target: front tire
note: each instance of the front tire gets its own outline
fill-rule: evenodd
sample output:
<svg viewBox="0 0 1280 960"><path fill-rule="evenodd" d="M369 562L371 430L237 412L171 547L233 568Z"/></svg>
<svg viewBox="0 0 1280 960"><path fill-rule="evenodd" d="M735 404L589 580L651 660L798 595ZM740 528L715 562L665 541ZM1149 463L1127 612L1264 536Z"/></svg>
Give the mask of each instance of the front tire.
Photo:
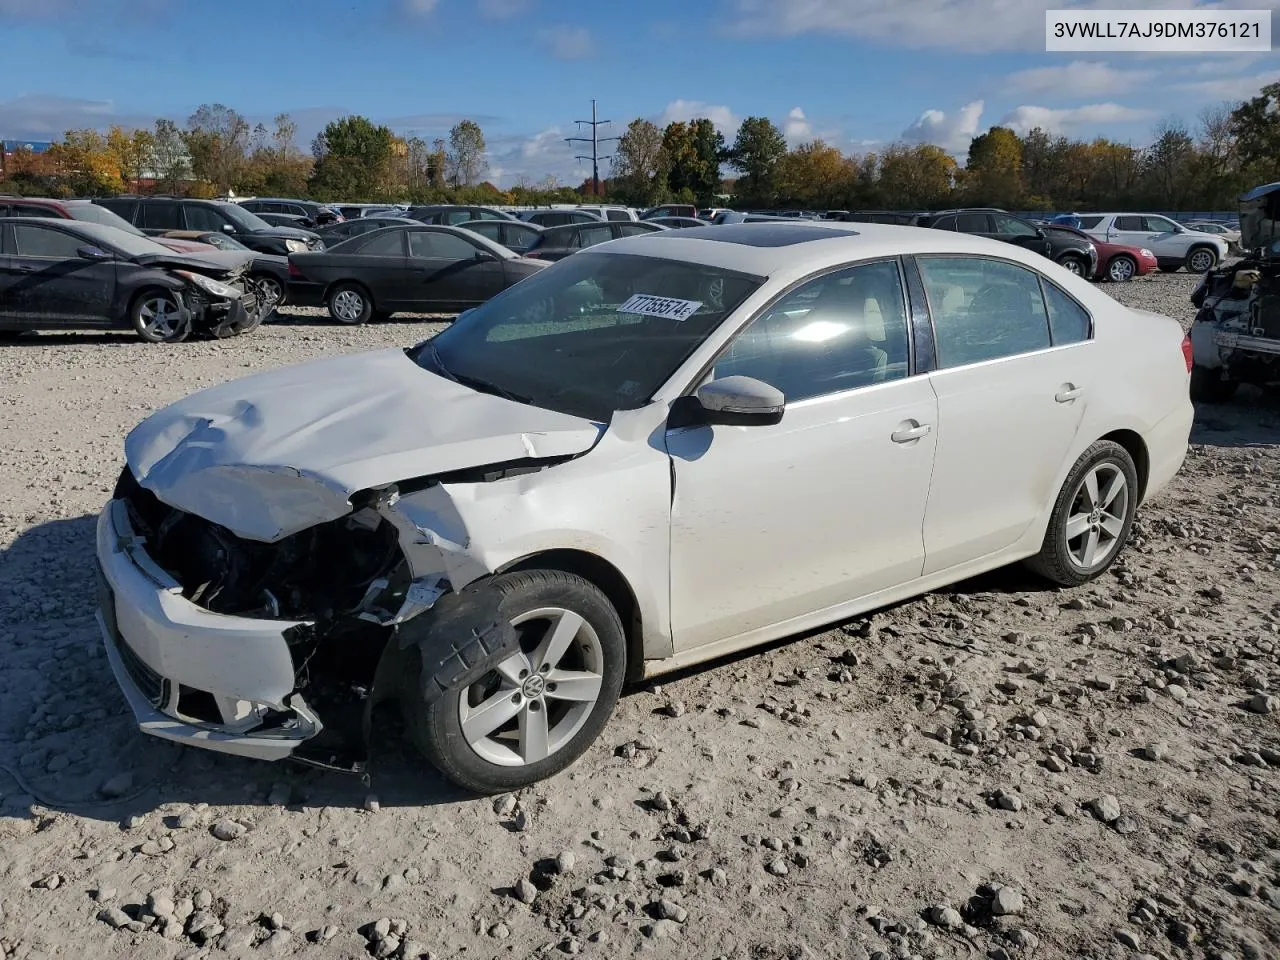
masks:
<svg viewBox="0 0 1280 960"><path fill-rule="evenodd" d="M183 341L189 333L187 322L182 319L180 305L174 293L165 290L155 289L145 291L134 299L130 307L129 318L134 330L141 339L150 343L171 343Z"/></svg>
<svg viewBox="0 0 1280 960"><path fill-rule="evenodd" d="M600 734L621 692L626 666L626 638L618 613L602 592L584 578L558 571L536 570L496 575L487 582L499 595L498 610L520 634L521 651L497 663L476 682L448 691L429 704L424 701L421 682L406 692L403 702L410 737L426 759L450 781L472 792L488 794L517 790L558 773L576 760Z"/></svg>
<svg viewBox="0 0 1280 960"><path fill-rule="evenodd" d="M257 274L250 278L257 289L264 314L273 308L277 308L286 304L286 294L284 286L276 277L266 274Z"/></svg>
<svg viewBox="0 0 1280 960"><path fill-rule="evenodd" d="M372 318L374 310L371 298L364 288L356 284L338 284L331 290L327 299L327 308L331 317L339 322L349 325L358 325L366 323Z"/></svg>
<svg viewBox="0 0 1280 960"><path fill-rule="evenodd" d="M1078 586L1097 578L1112 565L1128 539L1139 496L1137 471L1131 456L1123 447L1112 441L1098 440L1085 451L1070 471L1056 501L1040 552L1026 563L1033 571L1061 586Z"/></svg>
<svg viewBox="0 0 1280 960"><path fill-rule="evenodd" d="M1088 267L1086 262L1080 257L1073 254L1067 254L1058 260L1059 265L1074 275L1087 279Z"/></svg>
<svg viewBox="0 0 1280 960"><path fill-rule="evenodd" d="M1239 385L1238 381L1224 378L1219 369L1213 369L1201 366L1193 366L1190 381L1190 397L1193 402L1210 403L1218 403L1227 401L1234 395Z"/></svg>
<svg viewBox="0 0 1280 960"><path fill-rule="evenodd" d="M1136 275L1138 267L1136 260L1125 255L1119 255L1111 260L1107 268L1107 278L1113 282L1128 282Z"/></svg>
<svg viewBox="0 0 1280 960"><path fill-rule="evenodd" d="M1217 253L1214 249L1207 247L1197 247L1188 252L1185 265L1187 272L1202 275L1212 269L1217 263Z"/></svg>

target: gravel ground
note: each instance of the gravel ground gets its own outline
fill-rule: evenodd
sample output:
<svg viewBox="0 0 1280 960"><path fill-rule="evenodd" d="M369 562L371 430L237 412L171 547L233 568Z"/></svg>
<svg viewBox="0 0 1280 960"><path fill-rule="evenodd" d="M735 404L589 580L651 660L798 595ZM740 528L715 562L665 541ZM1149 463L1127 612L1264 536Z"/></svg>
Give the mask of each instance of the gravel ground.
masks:
<svg viewBox="0 0 1280 960"><path fill-rule="evenodd" d="M120 470L122 436L149 412L202 386L287 362L414 341L438 328L423 319L349 330L300 313L237 340L154 347L124 335L44 334L0 347L0 942L0 958L392 957L666 956L708 958L1022 957L1275 957L1280 955L1280 840L1278 650L1280 642L1280 403L1247 389L1231 404L1200 411L1188 462L1170 489L1140 512L1133 542L1113 574L1083 589L1055 592L1009 570L844 625L630 692L596 746L566 775L495 802L458 796L417 760L395 731L380 746L371 787L352 777L187 751L138 735L109 676L93 623L92 522ZM1163 274L1107 290L1127 303L1190 320L1191 276Z"/></svg>

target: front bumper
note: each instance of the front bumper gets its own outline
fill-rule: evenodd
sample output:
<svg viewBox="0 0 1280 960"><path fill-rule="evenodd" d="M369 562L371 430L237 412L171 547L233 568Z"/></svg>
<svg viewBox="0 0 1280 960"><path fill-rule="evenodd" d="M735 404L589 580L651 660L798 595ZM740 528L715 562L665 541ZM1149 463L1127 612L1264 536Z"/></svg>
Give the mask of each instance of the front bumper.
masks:
<svg viewBox="0 0 1280 960"><path fill-rule="evenodd" d="M213 614L184 598L179 584L147 555L143 539L135 535L124 500L111 500L104 509L97 523L97 555L100 572L100 608L97 617L111 668L143 733L177 742L231 754L269 760L283 759L322 730L322 724L295 690L295 669L285 633L309 625L298 621L262 620Z"/></svg>

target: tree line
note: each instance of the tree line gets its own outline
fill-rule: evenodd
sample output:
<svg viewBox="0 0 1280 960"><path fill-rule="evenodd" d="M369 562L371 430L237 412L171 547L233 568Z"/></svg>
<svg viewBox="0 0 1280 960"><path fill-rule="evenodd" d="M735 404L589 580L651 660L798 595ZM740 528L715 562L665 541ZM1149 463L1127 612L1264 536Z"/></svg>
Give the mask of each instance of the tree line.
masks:
<svg viewBox="0 0 1280 960"><path fill-rule="evenodd" d="M1078 140L1036 128L1023 135L999 125L972 139L963 167L948 151L931 144L892 143L876 151L851 156L818 138L790 148L780 128L766 117L746 117L730 143L707 117L658 125L644 118L631 121L616 146L612 174L602 185L605 199L641 207L669 201L716 207L730 194L734 206L746 209L923 209L962 204L1033 210L1121 208L1175 210L1232 209L1239 194L1254 184L1280 180L1280 83L1272 83L1250 99L1205 110L1192 128L1176 118L1160 122L1148 147L1140 148L1108 139ZM305 153L295 145L297 127L287 114L276 117L272 128L254 125L225 104L200 105L183 127L162 118L151 129L71 130L44 154L16 153L8 159L0 192L98 196L141 188L209 196L225 193L310 197L320 200L498 203L576 202L591 191L590 180L573 189L550 177L536 183L523 176L507 191L487 183L486 140L479 124L462 119L444 139L405 138L361 115L344 117L327 124ZM726 167L737 177L724 180Z"/></svg>

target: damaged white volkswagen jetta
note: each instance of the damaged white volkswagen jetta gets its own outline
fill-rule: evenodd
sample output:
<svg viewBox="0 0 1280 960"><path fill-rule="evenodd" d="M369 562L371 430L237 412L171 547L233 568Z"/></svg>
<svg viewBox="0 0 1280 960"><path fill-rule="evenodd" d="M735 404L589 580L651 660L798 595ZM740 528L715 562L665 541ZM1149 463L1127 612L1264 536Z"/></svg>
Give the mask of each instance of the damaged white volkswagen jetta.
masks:
<svg viewBox="0 0 1280 960"><path fill-rule="evenodd" d="M358 770L366 763L374 703L398 700L421 753L450 780L478 792L510 791L567 767L600 734L624 684L851 616L1022 559L1056 585L1080 585L1107 570L1125 543L1136 507L1168 482L1183 461L1190 429L1189 348L1176 321L1128 309L1038 255L979 237L903 226L767 223L697 228L619 240L573 256L510 288L420 346L337 357L267 372L201 391L149 417L126 438L127 467L97 526L102 628L111 666L144 732L211 750Z"/></svg>

